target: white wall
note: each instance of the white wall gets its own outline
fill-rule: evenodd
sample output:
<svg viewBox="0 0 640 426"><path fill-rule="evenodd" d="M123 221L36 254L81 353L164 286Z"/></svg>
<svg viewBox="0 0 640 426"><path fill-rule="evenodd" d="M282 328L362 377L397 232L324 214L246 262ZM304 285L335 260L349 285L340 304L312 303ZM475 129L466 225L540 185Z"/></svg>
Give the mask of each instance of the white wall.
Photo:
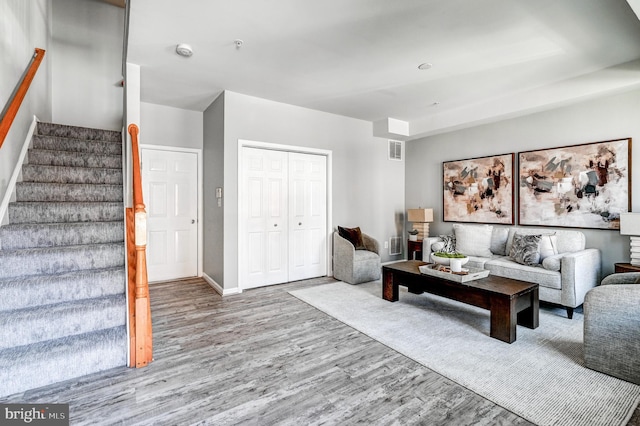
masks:
<svg viewBox="0 0 640 426"><path fill-rule="evenodd" d="M431 235L451 233L452 223L442 222L442 162L498 154L509 153L631 137L640 142L640 91L631 91L578 104L522 117L411 141L407 143L406 187L406 206L422 205L434 208L435 221L431 226ZM611 274L615 262L629 261L629 238L620 236L617 230L584 230L588 247L601 248L603 274ZM640 159L639 149L632 149L632 182L632 202L634 211L640 211L640 167L635 166Z"/></svg>
<svg viewBox="0 0 640 426"><path fill-rule="evenodd" d="M53 2L53 49L55 53L53 61L53 121L57 123L115 130L121 130L123 110L123 88L118 84L122 79L122 58L124 23L124 9L100 1L57 0Z"/></svg>
<svg viewBox="0 0 640 426"><path fill-rule="evenodd" d="M15 167L21 148L34 115L43 121L51 121L51 67L52 53L50 49L51 9L51 0L2 0L0 6L0 110L4 107L30 61L36 47L46 50L44 58L7 136L0 150L0 200L7 189L8 182Z"/></svg>
<svg viewBox="0 0 640 426"><path fill-rule="evenodd" d="M140 123L141 140L144 135L144 144L158 145L176 147L202 149L203 145L203 112L188 110L148 103L141 102L140 107L141 116Z"/></svg>
<svg viewBox="0 0 640 426"><path fill-rule="evenodd" d="M334 227L338 225L350 227L357 226L378 240L383 245L391 236L402 235L402 224L396 219L404 214L404 162L388 161L387 140L373 137L373 123L239 94L227 91L224 100L224 183L225 189L224 212L224 273L223 284L225 291L238 286L238 139L331 150L333 153L333 205L332 218ZM388 250L382 249L382 262L397 258L388 255ZM207 117L205 113L205 126L207 126ZM205 139L205 152L208 143Z"/></svg>

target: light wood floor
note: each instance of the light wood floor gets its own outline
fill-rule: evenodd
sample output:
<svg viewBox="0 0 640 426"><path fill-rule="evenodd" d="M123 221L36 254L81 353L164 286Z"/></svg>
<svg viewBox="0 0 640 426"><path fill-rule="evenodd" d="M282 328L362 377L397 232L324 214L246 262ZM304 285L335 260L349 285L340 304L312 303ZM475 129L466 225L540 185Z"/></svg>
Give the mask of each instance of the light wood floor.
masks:
<svg viewBox="0 0 640 426"><path fill-rule="evenodd" d="M356 424L499 425L525 425L530 423L289 295L290 290L333 281L330 277L246 291L239 295L220 297L201 278L154 284L151 288L154 335L154 362L145 369L119 368L3 399L1 402L70 403L71 424L173 425L192 424L234 425L311 424L341 425ZM638 409L629 425L640 425Z"/></svg>

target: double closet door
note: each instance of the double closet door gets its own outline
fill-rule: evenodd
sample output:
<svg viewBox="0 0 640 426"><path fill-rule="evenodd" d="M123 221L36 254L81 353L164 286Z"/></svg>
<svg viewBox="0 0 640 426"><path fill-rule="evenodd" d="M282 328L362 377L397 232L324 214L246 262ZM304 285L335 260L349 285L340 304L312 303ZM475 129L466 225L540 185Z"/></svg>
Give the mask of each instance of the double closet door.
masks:
<svg viewBox="0 0 640 426"><path fill-rule="evenodd" d="M311 278L326 275L327 255L327 223L326 156L280 151L249 147L243 147L243 170L240 219L243 223L240 245L242 288L250 288Z"/></svg>

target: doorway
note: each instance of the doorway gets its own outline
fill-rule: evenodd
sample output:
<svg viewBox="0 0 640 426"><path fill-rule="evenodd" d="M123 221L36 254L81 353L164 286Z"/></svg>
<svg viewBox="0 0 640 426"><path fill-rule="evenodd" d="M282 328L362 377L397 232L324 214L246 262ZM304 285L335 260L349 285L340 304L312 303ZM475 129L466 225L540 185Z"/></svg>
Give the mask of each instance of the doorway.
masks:
<svg viewBox="0 0 640 426"><path fill-rule="evenodd" d="M201 170L199 150L142 145L141 150L143 193L147 212L147 254L148 278L150 282L192 277L201 275L201 262L200 219L201 203L200 178Z"/></svg>

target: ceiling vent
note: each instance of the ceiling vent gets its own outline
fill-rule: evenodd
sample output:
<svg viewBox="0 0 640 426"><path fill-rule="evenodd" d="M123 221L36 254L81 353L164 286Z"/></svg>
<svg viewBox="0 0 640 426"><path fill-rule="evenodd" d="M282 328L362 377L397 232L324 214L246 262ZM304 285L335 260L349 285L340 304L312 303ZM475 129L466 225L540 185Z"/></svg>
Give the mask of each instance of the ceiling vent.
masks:
<svg viewBox="0 0 640 426"><path fill-rule="evenodd" d="M398 236L394 237L389 238L389 255L398 255L402 254L402 238Z"/></svg>
<svg viewBox="0 0 640 426"><path fill-rule="evenodd" d="M403 145L402 141L389 140L389 160L403 161L402 160L402 145Z"/></svg>

